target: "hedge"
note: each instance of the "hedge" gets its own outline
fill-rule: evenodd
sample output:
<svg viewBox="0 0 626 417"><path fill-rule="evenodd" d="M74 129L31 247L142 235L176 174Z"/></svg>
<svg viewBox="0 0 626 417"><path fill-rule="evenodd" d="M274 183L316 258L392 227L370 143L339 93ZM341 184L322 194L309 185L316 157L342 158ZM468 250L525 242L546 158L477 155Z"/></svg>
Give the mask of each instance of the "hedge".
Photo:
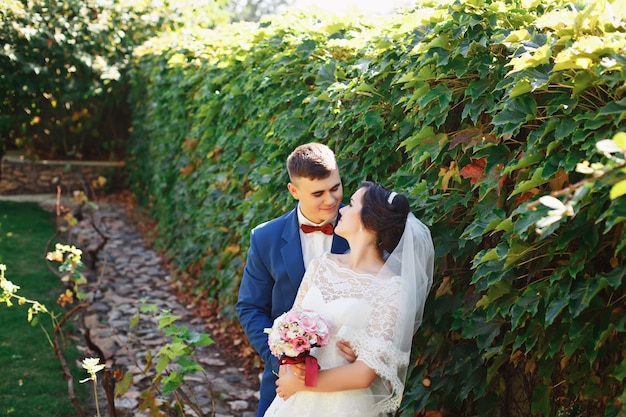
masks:
<svg viewBox="0 0 626 417"><path fill-rule="evenodd" d="M0 50L0 140L0 154L7 150L19 150L29 159L124 160L127 143L130 114L127 101L128 87L128 65L133 48L161 31L168 31L192 24L213 27L215 23L227 21L226 0L171 0L155 8L155 2L148 0L7 0L0 3L0 37L3 46Z"/></svg>
<svg viewBox="0 0 626 417"><path fill-rule="evenodd" d="M287 211L295 204L286 191L285 158L299 144L314 140L326 143L337 152L347 197L366 178L408 194L415 214L431 227L436 250L436 279L414 347L414 361L400 415L411 416L426 410L454 416L524 416L625 415L626 323L624 286L626 242L623 232L626 210L623 194L626 102L626 11L622 1L562 2L471 0L425 3L404 14L375 20L338 18L291 14L253 24L234 24L211 31L189 30L151 40L135 51L132 74L133 129L129 154L131 185L142 208L158 221L155 243L171 260L178 276L218 304L224 316L234 320L233 308L252 226ZM597 143L613 145L611 153Z"/></svg>

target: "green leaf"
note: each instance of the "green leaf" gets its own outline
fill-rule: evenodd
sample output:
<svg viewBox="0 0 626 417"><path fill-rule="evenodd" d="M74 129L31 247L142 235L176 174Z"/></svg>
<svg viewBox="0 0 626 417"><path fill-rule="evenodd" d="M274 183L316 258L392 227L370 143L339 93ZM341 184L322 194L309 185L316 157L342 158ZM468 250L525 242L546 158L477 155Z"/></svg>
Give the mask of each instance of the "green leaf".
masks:
<svg viewBox="0 0 626 417"><path fill-rule="evenodd" d="M129 327L131 330L136 329L139 322L140 317L139 312L137 312L131 316L129 320Z"/></svg>
<svg viewBox="0 0 626 417"><path fill-rule="evenodd" d="M409 83L413 81L415 77L415 73L411 71L410 71L403 73L403 74L400 78L395 81L397 83Z"/></svg>
<svg viewBox="0 0 626 417"><path fill-rule="evenodd" d="M537 414L541 413L545 416L550 416L550 391L548 386L544 384L540 383L536 385L533 393L531 411L533 414Z"/></svg>
<svg viewBox="0 0 626 417"><path fill-rule="evenodd" d="M208 346L214 343L213 339L208 335L206 334L195 332L190 332L186 340L192 346Z"/></svg>
<svg viewBox="0 0 626 417"><path fill-rule="evenodd" d="M546 324L547 326L551 325L558 316L563 309L568 305L569 301L569 297L559 297L564 294L559 293L559 296L549 304L546 310Z"/></svg>
<svg viewBox="0 0 626 417"><path fill-rule="evenodd" d="M474 258L472 262L472 267L475 268L480 264L485 263L489 261L496 260L500 259L499 258L496 248L495 248L488 250L479 252Z"/></svg>
<svg viewBox="0 0 626 417"><path fill-rule="evenodd" d="M513 67L506 76L508 76L513 73L518 72L530 68L534 68L541 65L549 63L551 55L551 48L550 44L546 44L537 48L532 52L527 52L518 57L512 58L507 65Z"/></svg>
<svg viewBox="0 0 626 417"><path fill-rule="evenodd" d="M333 84L336 80L336 68L335 61L330 61L325 64L319 68L316 78L316 84L320 85L325 84Z"/></svg>
<svg viewBox="0 0 626 417"><path fill-rule="evenodd" d="M537 314L539 304L542 298L539 292L531 286L523 292L518 301L511 309L511 324L514 329L523 324L522 318L527 314L534 316Z"/></svg>
<svg viewBox="0 0 626 417"><path fill-rule="evenodd" d="M173 314L168 311L162 311L157 318L158 324L158 328L161 329L172 324L173 323L177 320L181 318L181 317Z"/></svg>
<svg viewBox="0 0 626 417"><path fill-rule="evenodd" d="M532 189L541 186L549 181L543 178L543 168L539 167L533 171L532 176L529 180L522 181L518 183L512 193L510 194L509 199L515 195L522 194Z"/></svg>
<svg viewBox="0 0 626 417"><path fill-rule="evenodd" d="M525 94L531 91L532 91L532 86L529 80L525 79L521 79L518 83L517 82L508 95L512 98Z"/></svg>
<svg viewBox="0 0 626 417"><path fill-rule="evenodd" d="M368 112L363 115L364 120L368 130L377 129L375 130L381 131L384 123L384 121L379 112L379 111L374 110Z"/></svg>
<svg viewBox="0 0 626 417"><path fill-rule="evenodd" d="M623 359L619 365L617 365L617 366L611 374L612 377L619 381L623 382L626 378L626 359Z"/></svg>
<svg viewBox="0 0 626 417"><path fill-rule="evenodd" d="M181 367L180 373L184 375L192 374L198 372L203 372L204 368L199 364L191 359L187 357L182 357L177 360L177 364Z"/></svg>
<svg viewBox="0 0 626 417"><path fill-rule="evenodd" d="M164 395L169 395L175 391L179 388L183 381L183 376L176 371L172 371L169 375L165 376L162 381L162 391Z"/></svg>
<svg viewBox="0 0 626 417"><path fill-rule="evenodd" d="M436 158L440 151L443 142L447 139L447 135L442 133L436 135L433 127L426 125L420 130L402 142L398 146L406 148L408 155L415 154L419 157L418 162L420 162L428 158ZM419 152L415 152L416 148Z"/></svg>
<svg viewBox="0 0 626 417"><path fill-rule="evenodd" d="M512 265L516 264L519 260L524 258L527 254L533 250L533 247L529 243L518 240L514 240L511 244L506 256L504 267L506 270Z"/></svg>
<svg viewBox="0 0 626 417"><path fill-rule="evenodd" d="M549 148L548 155L552 150L552 146L558 147L562 146L562 140L567 137L571 136L574 131L579 128L579 123L572 120L568 118L561 118L560 122L556 128L554 135L556 140L549 144Z"/></svg>
<svg viewBox="0 0 626 417"><path fill-rule="evenodd" d="M626 179L620 181L613 185L610 191L610 196L611 200L617 199L618 198L626 194Z"/></svg>
<svg viewBox="0 0 626 417"><path fill-rule="evenodd" d="M541 161L545 158L539 154L526 154L518 160L517 159L513 160L514 163L506 166L502 173L504 175L519 169L525 168L533 165Z"/></svg>
<svg viewBox="0 0 626 417"><path fill-rule="evenodd" d="M611 102L600 108L598 112L599 115L603 115L618 114L623 115L626 111L626 98L616 101ZM620 121L622 118L620 116Z"/></svg>
<svg viewBox="0 0 626 417"><path fill-rule="evenodd" d="M513 222L511 218L507 218L502 221L496 225L496 226L493 230L494 232L498 232L502 231L507 232L511 232L513 229Z"/></svg>
<svg viewBox="0 0 626 417"><path fill-rule="evenodd" d="M528 40L532 37L526 28L521 28L523 29L513 30L501 41L504 43L519 43L522 41Z"/></svg>
<svg viewBox="0 0 626 417"><path fill-rule="evenodd" d="M487 383L489 384L493 378L497 375L497 373L503 365L507 363L510 359L509 355L504 354L500 354L492 360L487 372Z"/></svg>
<svg viewBox="0 0 626 417"><path fill-rule="evenodd" d="M501 321L493 320L486 321L485 318L475 316L471 318L471 323L467 323L467 325L462 328L462 336L465 338L476 338L477 342L477 346L481 349L484 349L490 346L493 341L499 334L503 324Z"/></svg>
<svg viewBox="0 0 626 417"><path fill-rule="evenodd" d="M601 281L605 282L612 288L616 289L616 290L620 288L623 282L623 280L626 275L626 267L621 266L614 268L610 273L600 275Z"/></svg>
<svg viewBox="0 0 626 417"><path fill-rule="evenodd" d="M598 292L607 287L609 281L598 276L587 279L578 279L573 285L572 291L570 295L569 311L573 318L577 317L585 310L589 307L591 301L598 293Z"/></svg>
<svg viewBox="0 0 626 417"><path fill-rule="evenodd" d="M500 299L501 297L510 293L511 291L511 281L500 281L493 284L488 290L489 298L493 301Z"/></svg>
<svg viewBox="0 0 626 417"><path fill-rule="evenodd" d="M426 108L430 103L436 101L439 111L443 110L447 108L451 100L452 95L452 91L443 83L435 85L437 87L431 88L420 97L417 102L422 108Z"/></svg>
<svg viewBox="0 0 626 417"><path fill-rule="evenodd" d="M465 229L461 237L463 239L473 240L479 238L484 234L487 233L502 222L502 211L484 209L481 214L482 215L476 217L474 221Z"/></svg>
<svg viewBox="0 0 626 417"><path fill-rule="evenodd" d="M116 398L125 394L129 389L133 381L133 373L129 371L127 371L124 375L121 380L118 381L115 385L115 396Z"/></svg>
<svg viewBox="0 0 626 417"><path fill-rule="evenodd" d="M614 135L612 140L613 140L618 147L622 149L626 149L626 132L618 132L618 133Z"/></svg>
<svg viewBox="0 0 626 417"><path fill-rule="evenodd" d="M537 105L534 97L528 95L519 96L502 102L503 108L494 114L492 122L496 127L501 127L501 134L516 134L519 130L521 126L529 120L535 119L537 115Z"/></svg>
<svg viewBox="0 0 626 417"><path fill-rule="evenodd" d="M155 376L161 375L170 362L170 360L167 355L160 355L156 365L155 364L155 369L157 373L157 375Z"/></svg>
<svg viewBox="0 0 626 417"><path fill-rule="evenodd" d="M368 84L364 82L358 84L357 85L354 90L357 92L368 93L376 93L376 92L375 88Z"/></svg>
<svg viewBox="0 0 626 417"><path fill-rule="evenodd" d="M156 313L158 308L159 307L155 304L148 304L146 305L142 305L140 308L140 312L143 313Z"/></svg>
<svg viewBox="0 0 626 417"><path fill-rule="evenodd" d="M577 97L581 94L597 80L597 76L590 71L581 71L576 74L575 79L573 84L572 97Z"/></svg>

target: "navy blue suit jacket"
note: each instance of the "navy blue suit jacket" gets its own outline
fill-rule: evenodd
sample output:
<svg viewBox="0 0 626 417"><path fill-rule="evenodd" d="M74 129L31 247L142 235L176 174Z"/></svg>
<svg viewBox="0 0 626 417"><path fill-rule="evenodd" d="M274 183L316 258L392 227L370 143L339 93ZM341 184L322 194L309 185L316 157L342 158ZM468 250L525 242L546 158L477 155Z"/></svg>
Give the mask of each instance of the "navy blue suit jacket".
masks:
<svg viewBox="0 0 626 417"><path fill-rule="evenodd" d="M260 225L252 230L246 264L241 282L236 309L241 324L252 345L261 356L265 365L261 383L260 394L262 398L271 402L275 396L275 386L276 378L272 371L278 372L277 358L271 355L268 345L268 336L263 329L271 327L275 318L291 309L305 270L299 231L297 207L282 216ZM345 253L349 248L347 241L334 234L331 253Z"/></svg>

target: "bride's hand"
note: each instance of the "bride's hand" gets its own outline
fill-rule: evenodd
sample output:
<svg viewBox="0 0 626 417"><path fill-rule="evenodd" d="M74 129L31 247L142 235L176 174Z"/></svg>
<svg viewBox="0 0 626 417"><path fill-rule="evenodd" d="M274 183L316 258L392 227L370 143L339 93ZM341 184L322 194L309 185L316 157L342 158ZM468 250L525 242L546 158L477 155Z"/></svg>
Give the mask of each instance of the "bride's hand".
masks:
<svg viewBox="0 0 626 417"><path fill-rule="evenodd" d="M352 348L349 342L345 341L339 341L336 346L339 350L340 355L350 363L354 363L357 358L356 354Z"/></svg>
<svg viewBox="0 0 626 417"><path fill-rule="evenodd" d="M284 400L286 400L304 387L304 382L298 376L296 376L291 368L292 365L288 365L284 366L281 366L279 372L280 376L276 383L277 386L276 391L277 395Z"/></svg>

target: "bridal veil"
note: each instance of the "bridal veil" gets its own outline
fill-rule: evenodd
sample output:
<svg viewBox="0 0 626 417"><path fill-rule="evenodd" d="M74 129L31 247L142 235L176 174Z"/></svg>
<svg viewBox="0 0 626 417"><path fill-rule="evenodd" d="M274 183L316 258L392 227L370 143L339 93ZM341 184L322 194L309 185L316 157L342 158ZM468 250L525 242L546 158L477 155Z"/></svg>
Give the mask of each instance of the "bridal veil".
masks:
<svg viewBox="0 0 626 417"><path fill-rule="evenodd" d="M409 212L403 234L398 244L391 254L386 255L385 265L379 273L379 279L389 283L379 297L387 299L378 306L386 305L389 312L395 320L384 320L384 326L393 328L379 329L386 335L386 352L380 352L371 363L367 360L368 364L374 368L379 376L370 387L374 398L375 410L382 415L395 412L400 406L409 363L413 336L421 324L425 303L433 281L434 259L434 249L429 229L411 213Z"/></svg>

